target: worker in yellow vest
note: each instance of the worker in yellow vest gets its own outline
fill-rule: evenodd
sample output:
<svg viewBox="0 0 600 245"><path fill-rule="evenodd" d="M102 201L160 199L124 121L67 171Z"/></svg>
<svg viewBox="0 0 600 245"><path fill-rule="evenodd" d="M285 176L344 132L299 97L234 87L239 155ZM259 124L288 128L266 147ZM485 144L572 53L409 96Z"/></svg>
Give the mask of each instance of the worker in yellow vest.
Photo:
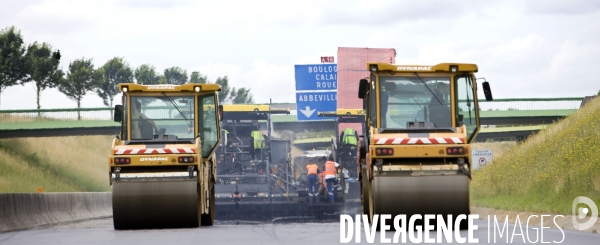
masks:
<svg viewBox="0 0 600 245"><path fill-rule="evenodd" d="M253 145L254 151L253 158L256 160L261 160L261 153L265 148L266 150L266 142L265 137L262 133L262 131L257 128L255 128L257 129L251 132L251 136L253 139Z"/></svg>
<svg viewBox="0 0 600 245"><path fill-rule="evenodd" d="M329 159L330 160L325 163L325 181L327 185L327 187L329 198L331 203L334 203L334 191L336 190L337 186L336 174L337 172L337 167L339 167L339 164L333 161L333 156L330 156Z"/></svg>
<svg viewBox="0 0 600 245"><path fill-rule="evenodd" d="M306 166L307 170L307 183L308 191L309 203L315 203L315 198L318 194L317 177L318 171L318 167L315 163L311 163Z"/></svg>
<svg viewBox="0 0 600 245"><path fill-rule="evenodd" d="M349 145L357 146L358 140L358 136L357 131L352 128L347 128L343 130L340 137L341 137L341 140L342 144Z"/></svg>

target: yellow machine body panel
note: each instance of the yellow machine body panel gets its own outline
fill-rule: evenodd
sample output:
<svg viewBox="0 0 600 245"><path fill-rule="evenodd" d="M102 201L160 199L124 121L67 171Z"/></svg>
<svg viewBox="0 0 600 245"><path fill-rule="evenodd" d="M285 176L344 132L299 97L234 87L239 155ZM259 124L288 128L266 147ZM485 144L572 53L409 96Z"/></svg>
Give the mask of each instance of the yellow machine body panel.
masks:
<svg viewBox="0 0 600 245"><path fill-rule="evenodd" d="M113 187L113 219L115 229L162 228L195 227L202 225L211 225L214 221L214 185L216 173L215 152L220 140L220 123L217 94L221 86L212 84L156 85L145 85L126 83L117 86L123 92L122 105L115 106L115 121L121 122L121 133L113 140L111 153L108 157L108 166L110 183Z"/></svg>
<svg viewBox="0 0 600 245"><path fill-rule="evenodd" d="M223 111L226 112L263 112L270 111L270 106L268 105L261 105L241 104L231 104L227 105L223 105Z"/></svg>
<svg viewBox="0 0 600 245"><path fill-rule="evenodd" d="M149 148L144 145L134 145L130 146L126 145L116 145L113 148L113 154L109 158L109 167L119 167L125 164L128 166L170 166L193 165L198 165L202 160L198 153L198 149L202 149L198 144L165 144L164 148ZM178 163L178 156L186 156L194 161ZM129 162L121 163L119 160L123 158L129 158Z"/></svg>
<svg viewBox="0 0 600 245"><path fill-rule="evenodd" d="M365 114L365 110L363 109L338 109L335 111L328 111L318 112L318 116L323 117L331 117L350 116L364 116Z"/></svg>
<svg viewBox="0 0 600 245"><path fill-rule="evenodd" d="M222 105L221 113L223 113L225 117L229 118L229 116L233 116L243 120L246 119L254 119L262 117L266 117L267 114L290 114L290 108L272 108L271 105L243 104L229 104L227 105ZM261 114L257 118L257 113Z"/></svg>
<svg viewBox="0 0 600 245"><path fill-rule="evenodd" d="M384 134L377 134L373 135L373 142L370 146L369 151L375 153L373 157L385 159L389 158L434 157L455 157L459 156L468 158L470 154L469 150L469 146L466 142L466 134L463 127L458 127L456 133L434 133L430 134L425 137L416 137L408 133ZM448 152L448 148L452 149L460 146L464 150L456 153L452 152ZM392 149L393 153L390 154L380 153L381 149Z"/></svg>
<svg viewBox="0 0 600 245"><path fill-rule="evenodd" d="M125 92L194 92L211 93L221 90L220 86L216 84L190 84L176 85L164 84L148 85L144 85L132 83L123 83L118 85L119 90Z"/></svg>

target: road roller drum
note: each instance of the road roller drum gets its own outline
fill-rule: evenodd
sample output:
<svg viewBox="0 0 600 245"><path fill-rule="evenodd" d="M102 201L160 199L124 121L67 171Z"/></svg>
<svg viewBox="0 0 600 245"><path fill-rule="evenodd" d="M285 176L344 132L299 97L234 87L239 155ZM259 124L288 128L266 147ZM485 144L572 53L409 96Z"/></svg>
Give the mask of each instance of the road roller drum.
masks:
<svg viewBox="0 0 600 245"><path fill-rule="evenodd" d="M405 215L408 217L415 214L425 215L426 214L440 214L444 217L450 214L454 218L461 214L470 214L469 199L468 176L464 175L434 176L395 176L393 175L379 176L374 177L372 182L371 203L372 210L371 214L391 214L393 217L397 215Z"/></svg>
<svg viewBox="0 0 600 245"><path fill-rule="evenodd" d="M198 227L198 207L197 180L192 180L188 181L127 181L117 182L113 184L113 220L115 229L136 229L159 228L175 228Z"/></svg>

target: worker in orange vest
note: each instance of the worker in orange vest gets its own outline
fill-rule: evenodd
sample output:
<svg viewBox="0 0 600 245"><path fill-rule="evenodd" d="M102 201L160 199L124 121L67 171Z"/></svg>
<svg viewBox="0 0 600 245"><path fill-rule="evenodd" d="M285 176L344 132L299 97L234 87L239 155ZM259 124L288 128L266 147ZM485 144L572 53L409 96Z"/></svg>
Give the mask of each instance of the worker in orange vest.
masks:
<svg viewBox="0 0 600 245"><path fill-rule="evenodd" d="M333 156L330 156L328 161L325 164L325 181L327 185L328 195L329 193L329 198L331 203L334 203L334 191L336 190L337 186L336 175L337 171L337 167L339 167L339 164L333 161Z"/></svg>
<svg viewBox="0 0 600 245"><path fill-rule="evenodd" d="M315 203L315 198L318 194L317 176L318 172L318 167L315 163L311 163L306 166L307 170L307 179L308 191L309 203Z"/></svg>
<svg viewBox="0 0 600 245"><path fill-rule="evenodd" d="M316 194L317 199L317 203L320 202L320 197L322 192L326 197L327 195L327 190L325 180L325 166L323 163L322 168L322 169L319 174L319 190L317 196Z"/></svg>

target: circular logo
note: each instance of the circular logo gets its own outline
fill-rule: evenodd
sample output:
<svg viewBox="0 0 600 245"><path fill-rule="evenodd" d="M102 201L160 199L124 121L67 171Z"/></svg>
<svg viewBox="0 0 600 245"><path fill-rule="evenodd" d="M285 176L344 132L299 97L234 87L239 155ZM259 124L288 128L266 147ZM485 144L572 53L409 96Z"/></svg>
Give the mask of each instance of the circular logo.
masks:
<svg viewBox="0 0 600 245"><path fill-rule="evenodd" d="M486 158L482 157L479 159L479 164L480 166L484 166L488 163L487 162Z"/></svg>
<svg viewBox="0 0 600 245"><path fill-rule="evenodd" d="M595 224L598 217L598 209L593 200L587 197L583 196L578 196L573 200L572 209L572 214L573 212L572 219L573 225L576 229L581 230L586 230L590 228ZM582 224L577 221L585 218L590 210L591 209L590 219L586 222ZM590 209L586 208L581 208L577 209L577 204L581 204L579 203L585 204L590 207Z"/></svg>

